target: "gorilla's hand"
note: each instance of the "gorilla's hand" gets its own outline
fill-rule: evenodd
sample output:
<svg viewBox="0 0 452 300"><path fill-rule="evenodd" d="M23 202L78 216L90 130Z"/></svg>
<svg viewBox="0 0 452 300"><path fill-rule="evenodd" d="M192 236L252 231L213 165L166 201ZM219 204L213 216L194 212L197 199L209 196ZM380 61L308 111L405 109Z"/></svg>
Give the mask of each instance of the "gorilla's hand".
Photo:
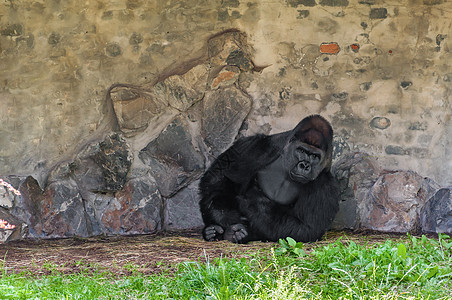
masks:
<svg viewBox="0 0 452 300"><path fill-rule="evenodd" d="M248 232L245 226L245 225L238 223L227 227L223 237L226 240L236 243L243 243L247 241L246 239L248 236Z"/></svg>
<svg viewBox="0 0 452 300"><path fill-rule="evenodd" d="M222 227L218 225L207 225L203 230L203 236L206 241L213 241L222 240L224 231L223 227Z"/></svg>

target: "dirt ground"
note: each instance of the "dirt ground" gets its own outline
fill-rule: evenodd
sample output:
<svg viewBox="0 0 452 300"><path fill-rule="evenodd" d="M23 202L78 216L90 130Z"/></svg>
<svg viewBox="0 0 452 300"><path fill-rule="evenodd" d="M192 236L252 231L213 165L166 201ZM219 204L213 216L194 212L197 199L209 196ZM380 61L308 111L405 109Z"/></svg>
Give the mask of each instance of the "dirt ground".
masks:
<svg viewBox="0 0 452 300"><path fill-rule="evenodd" d="M45 240L22 240L9 242L0 245L0 267L8 272L20 273L24 271L33 276L49 274L56 271L68 274L80 272L96 272L103 271L118 275L128 275L134 272L139 272L145 274L154 274L166 271L172 272L176 263L188 261L205 261L220 257L233 257L237 258L246 257L260 249L268 249L278 244L274 243L254 242L243 245L238 245L226 241L216 242L205 242L202 238L198 229L189 231L169 232L149 235L82 238L76 238ZM352 240L359 242L374 242L383 241L389 238L394 239L404 238L404 235L370 233L334 232L328 232L323 240L315 243L306 244L308 250L314 246L333 242L342 237L343 241Z"/></svg>

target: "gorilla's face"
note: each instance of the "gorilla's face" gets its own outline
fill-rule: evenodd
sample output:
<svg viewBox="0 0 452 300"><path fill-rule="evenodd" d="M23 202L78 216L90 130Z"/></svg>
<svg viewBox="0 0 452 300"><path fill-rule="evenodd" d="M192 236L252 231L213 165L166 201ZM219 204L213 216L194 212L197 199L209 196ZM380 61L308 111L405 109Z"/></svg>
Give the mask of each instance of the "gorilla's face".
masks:
<svg viewBox="0 0 452 300"><path fill-rule="evenodd" d="M284 148L284 165L290 179L296 182L305 183L315 180L324 169L330 170L332 156L332 130L329 124L323 118L315 117L315 119L305 119L294 129L293 134Z"/></svg>
<svg viewBox="0 0 452 300"><path fill-rule="evenodd" d="M305 143L297 141L292 141L285 150L285 166L291 180L302 183L306 183L310 181L315 180L320 173L325 167L326 155L325 151Z"/></svg>

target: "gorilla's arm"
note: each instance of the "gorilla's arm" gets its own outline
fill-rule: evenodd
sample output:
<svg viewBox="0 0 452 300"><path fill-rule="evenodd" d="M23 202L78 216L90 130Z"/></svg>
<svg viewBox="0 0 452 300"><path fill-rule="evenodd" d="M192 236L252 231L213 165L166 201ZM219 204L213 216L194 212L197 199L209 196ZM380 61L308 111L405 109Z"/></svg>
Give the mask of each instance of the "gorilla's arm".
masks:
<svg viewBox="0 0 452 300"><path fill-rule="evenodd" d="M338 209L338 186L335 180L330 173L324 172L314 181L311 184L304 186L296 203L292 205L282 206L267 198L257 186L253 186L245 197L239 197L240 206L244 214L250 221L249 225L251 229L260 239L273 241L277 241L281 238L291 237L298 241L304 242L315 241L321 238L331 224Z"/></svg>
<svg viewBox="0 0 452 300"><path fill-rule="evenodd" d="M204 239L211 240L227 238L226 235L234 235L236 231L242 236L246 230L243 226L237 226L230 228L232 225L245 223L242 215L240 214L236 196L245 191L254 175L257 171L277 158L281 150L282 141L287 137L283 134L270 136L258 135L241 139L236 142L216 159L201 179L200 184L200 190L201 194L200 207L203 220L206 226L203 231Z"/></svg>

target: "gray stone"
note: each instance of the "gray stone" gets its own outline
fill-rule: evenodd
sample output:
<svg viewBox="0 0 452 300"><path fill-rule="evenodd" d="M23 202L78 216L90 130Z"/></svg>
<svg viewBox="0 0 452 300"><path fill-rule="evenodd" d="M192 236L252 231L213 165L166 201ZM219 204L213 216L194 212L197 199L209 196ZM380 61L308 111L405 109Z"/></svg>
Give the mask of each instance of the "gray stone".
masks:
<svg viewBox="0 0 452 300"><path fill-rule="evenodd" d="M219 9L218 12L218 20L223 22L227 20L229 16L228 11L227 9Z"/></svg>
<svg viewBox="0 0 452 300"><path fill-rule="evenodd" d="M298 14L297 19L303 19L309 16L309 10L298 10Z"/></svg>
<svg viewBox="0 0 452 300"><path fill-rule="evenodd" d="M389 145L385 147L385 150L386 154L395 155L408 155L409 153L409 151L399 146L391 145Z"/></svg>
<svg viewBox="0 0 452 300"><path fill-rule="evenodd" d="M244 120L248 114L251 108L251 100L236 88L230 87L229 88L219 89L207 94L204 103L204 109L202 119L201 133L207 146L211 148L211 151L215 157L222 152L232 144Z"/></svg>
<svg viewBox="0 0 452 300"><path fill-rule="evenodd" d="M422 122L416 121L418 122L413 122L409 125L408 129L410 130L423 131L427 130L428 126L426 122Z"/></svg>
<svg viewBox="0 0 452 300"><path fill-rule="evenodd" d="M423 3L426 5L436 5L441 4L445 1L443 0L423 0Z"/></svg>
<svg viewBox="0 0 452 300"><path fill-rule="evenodd" d="M75 181L71 179L52 182L43 192L34 178L28 177L21 188L23 200L20 207L15 208L16 216L19 209L28 212L21 217L25 217L29 227L29 235L33 237L50 238L56 238L76 236L87 236L91 235L87 228L86 219L83 200Z"/></svg>
<svg viewBox="0 0 452 300"><path fill-rule="evenodd" d="M369 125L371 128L382 129L382 130L388 128L391 124L391 120L385 117L375 117L370 121Z"/></svg>
<svg viewBox="0 0 452 300"><path fill-rule="evenodd" d="M107 54L112 57L116 57L121 55L122 53L121 47L116 43L111 43L107 45L106 50Z"/></svg>
<svg viewBox="0 0 452 300"><path fill-rule="evenodd" d="M355 229L360 227L360 212L362 210L368 191L378 179L381 169L376 160L372 157L365 153L350 152L342 156L333 166L332 171L334 175L339 181L341 189L340 209L332 225L333 229Z"/></svg>
<svg viewBox="0 0 452 300"><path fill-rule="evenodd" d="M347 92L342 92L340 93L333 93L332 96L332 100L335 101L344 101L348 99L349 95Z"/></svg>
<svg viewBox="0 0 452 300"><path fill-rule="evenodd" d="M49 182L56 182L60 180L74 179L81 190L85 190L95 192L114 192L122 189L126 181L132 162L132 154L130 148L121 135L113 133L106 137L103 141L91 144L84 148L76 157L74 161L61 164L52 171L49 177Z"/></svg>
<svg viewBox="0 0 452 300"><path fill-rule="evenodd" d="M199 176L203 172L204 162L203 156L195 147L193 143L193 138L188 129L186 121L179 117L166 127L159 136L140 151L139 157L144 163L150 167L150 172L156 181L161 194L165 197L170 197L180 189L190 183L193 177Z"/></svg>
<svg viewBox="0 0 452 300"><path fill-rule="evenodd" d="M443 188L437 191L425 204L422 208L420 214L420 219L421 227L423 232L448 233L452 233L452 188L451 187L447 188Z"/></svg>
<svg viewBox="0 0 452 300"><path fill-rule="evenodd" d="M0 228L0 244L6 242L14 240L23 239L26 235L27 225L21 220L12 214L7 210L1 207L0 208L0 219L8 223L2 225L14 225L14 228L10 229Z"/></svg>
<svg viewBox="0 0 452 300"><path fill-rule="evenodd" d="M61 38L61 35L57 33L53 32L54 33L51 33L48 39L48 44L53 45L55 45L59 43Z"/></svg>
<svg viewBox="0 0 452 300"><path fill-rule="evenodd" d="M23 26L22 24L13 24L6 26L7 27L0 31L1 35L6 36L12 36L10 37L16 36L20 36L24 33Z"/></svg>
<svg viewBox="0 0 452 300"><path fill-rule="evenodd" d="M239 68L240 68L240 70L246 71L252 69L252 63L250 59L248 58L246 53L240 49L237 49L232 51L226 59L226 63L231 66L235 66Z"/></svg>
<svg viewBox="0 0 452 300"><path fill-rule="evenodd" d="M360 90L364 92L364 91L368 91L371 87L372 86L372 82L363 82L365 83L361 83L360 86Z"/></svg>
<svg viewBox="0 0 452 300"><path fill-rule="evenodd" d="M197 102L203 99L205 93L208 74L208 69L206 65L202 64L191 69L183 75L171 76L163 81L158 83L154 87L154 94L165 103L180 111L185 111L195 104Z"/></svg>
<svg viewBox="0 0 452 300"><path fill-rule="evenodd" d="M410 81L403 81L400 83L400 87L403 89L406 89L410 87L412 84L412 82Z"/></svg>
<svg viewBox="0 0 452 300"><path fill-rule="evenodd" d="M422 177L416 173L411 171L397 171L382 175L375 183L369 191L364 201L362 209L359 210L362 228L386 232L406 232L419 233L420 229L419 216L419 212L426 202L434 193L437 189L438 185L432 181Z"/></svg>
<svg viewBox="0 0 452 300"><path fill-rule="evenodd" d="M334 136L333 139L333 162L337 161L341 156L349 152L350 152L350 147L348 144L342 137L338 136Z"/></svg>
<svg viewBox="0 0 452 300"><path fill-rule="evenodd" d="M438 34L436 37L436 43L439 47L440 46L442 41L444 41L444 39L448 36L444 34Z"/></svg>
<svg viewBox="0 0 452 300"><path fill-rule="evenodd" d="M375 0L361 0L357 2L360 4L372 5L375 4Z"/></svg>
<svg viewBox="0 0 452 300"><path fill-rule="evenodd" d="M129 40L129 44L132 45L137 45L143 42L143 36L139 33L134 32L130 37Z"/></svg>
<svg viewBox="0 0 452 300"><path fill-rule="evenodd" d="M372 8L370 11L369 18L372 19L385 19L387 16L387 9L385 8Z"/></svg>
<svg viewBox="0 0 452 300"><path fill-rule="evenodd" d="M105 140L99 143L99 151L95 153L92 159L101 170L103 178L105 182L105 187L104 191L109 191L109 192L121 190L126 182L126 178L132 163L132 155L129 146L119 134L114 133L106 137Z"/></svg>
<svg viewBox="0 0 452 300"><path fill-rule="evenodd" d="M109 96L112 100L114 106L114 110L119 124L120 130L130 136L146 129L149 123L153 121L163 113L167 107L167 100L150 90L144 88L127 85L119 85L110 89Z"/></svg>
<svg viewBox="0 0 452 300"><path fill-rule="evenodd" d="M162 199L155 183L150 176L129 179L123 191L116 193L115 197L107 198L104 197L96 198L92 205L96 213L96 220L101 226L103 232L111 234L141 234L154 233L162 228L161 212L162 206Z"/></svg>
<svg viewBox="0 0 452 300"><path fill-rule="evenodd" d="M287 3L292 7L299 7L297 6L302 5L312 7L316 5L316 4L315 0L288 0Z"/></svg>
<svg viewBox="0 0 452 300"><path fill-rule="evenodd" d="M173 197L166 200L166 229L185 229L201 227L203 224L199 206L199 192L198 187L199 181L195 181L187 187L180 191Z"/></svg>
<svg viewBox="0 0 452 300"><path fill-rule="evenodd" d="M226 65L239 67L241 71L249 71L255 68L252 59L251 50L247 43L246 35L241 32L236 31L232 31L214 37L208 40L208 50L209 64L213 71L218 67L222 67Z"/></svg>
<svg viewBox="0 0 452 300"><path fill-rule="evenodd" d="M240 1L238 0L222 0L221 3L222 6L225 7L238 7L240 3Z"/></svg>
<svg viewBox="0 0 452 300"><path fill-rule="evenodd" d="M347 0L320 0L319 3L320 5L325 6L347 6L349 5L349 1Z"/></svg>

